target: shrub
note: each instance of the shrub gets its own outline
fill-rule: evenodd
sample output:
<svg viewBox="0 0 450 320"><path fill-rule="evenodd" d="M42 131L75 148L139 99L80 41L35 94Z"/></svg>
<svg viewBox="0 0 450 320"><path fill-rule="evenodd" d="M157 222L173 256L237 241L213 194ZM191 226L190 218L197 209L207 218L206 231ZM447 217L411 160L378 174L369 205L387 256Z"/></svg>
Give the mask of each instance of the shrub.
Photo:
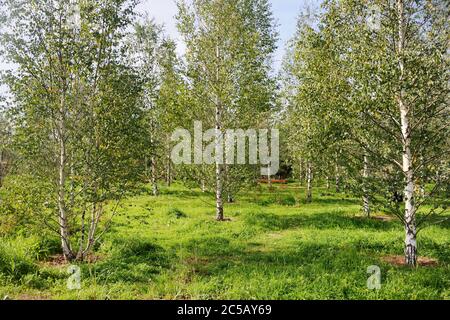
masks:
<svg viewBox="0 0 450 320"><path fill-rule="evenodd" d="M178 219L182 218L186 218L187 216L188 215L181 210L177 208L172 208L168 211L168 215L170 216Z"/></svg>
<svg viewBox="0 0 450 320"><path fill-rule="evenodd" d="M296 200L294 196L290 195L286 196L278 199L278 201L277 201L280 205L289 206L295 206L296 204Z"/></svg>
<svg viewBox="0 0 450 320"><path fill-rule="evenodd" d="M47 230L37 221L42 221L48 217L55 208L55 204L50 195L49 186L33 177L26 175L11 175L6 178L3 186L0 190L0 235L20 234L29 235L33 234L43 236L43 230Z"/></svg>
<svg viewBox="0 0 450 320"><path fill-rule="evenodd" d="M32 259L32 255L30 255L30 241L25 241L27 240L19 238L12 240L6 241L4 238L0 245L0 273L13 280L19 280L26 275L37 271L37 268Z"/></svg>

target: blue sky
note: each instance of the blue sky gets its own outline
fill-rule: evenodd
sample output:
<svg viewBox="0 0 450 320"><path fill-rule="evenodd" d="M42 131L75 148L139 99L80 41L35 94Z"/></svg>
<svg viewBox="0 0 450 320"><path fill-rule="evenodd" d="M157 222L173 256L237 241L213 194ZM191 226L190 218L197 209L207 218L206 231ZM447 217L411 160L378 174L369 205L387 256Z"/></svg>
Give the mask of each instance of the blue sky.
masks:
<svg viewBox="0 0 450 320"><path fill-rule="evenodd" d="M274 57L275 69L279 69L284 54L285 44L294 34L296 26L296 19L301 10L305 9L308 6L317 6L320 2L320 0L271 0L274 15L278 25L278 30L280 35L279 48ZM154 17L155 21L160 24L164 24L166 31L169 36L177 41L179 54L183 54L184 48L176 28L176 23L174 17L177 11L175 0L144 0L138 8L139 12L146 12L152 17Z"/></svg>

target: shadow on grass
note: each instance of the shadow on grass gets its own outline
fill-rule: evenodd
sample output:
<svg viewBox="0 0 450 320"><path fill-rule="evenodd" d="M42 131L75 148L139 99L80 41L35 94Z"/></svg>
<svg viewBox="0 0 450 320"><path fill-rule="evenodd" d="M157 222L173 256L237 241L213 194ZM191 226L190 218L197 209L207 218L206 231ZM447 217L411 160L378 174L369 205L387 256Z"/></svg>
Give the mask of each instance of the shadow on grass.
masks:
<svg viewBox="0 0 450 320"><path fill-rule="evenodd" d="M178 190L168 189L164 189L160 191L160 194L164 196L172 196L177 198L186 199L198 198L208 196L212 196L212 194L207 192L202 192L198 190Z"/></svg>
<svg viewBox="0 0 450 320"><path fill-rule="evenodd" d="M335 198L329 197L319 197L313 198L313 200L312 204L325 205L339 205L343 206L348 205L360 205L361 203L362 202L358 199L350 198L336 198L340 195L336 195L338 196Z"/></svg>
<svg viewBox="0 0 450 320"><path fill-rule="evenodd" d="M357 229L385 231L396 229L398 228L398 223L394 221L390 222L367 219L356 217L345 216L339 211L332 212L326 212L309 215L304 215L300 214L296 215L280 215L269 213L251 213L244 218L245 224L250 228L260 228L264 230L270 230L275 231L299 228L307 228L312 227L316 229L333 229L337 228L346 229Z"/></svg>
<svg viewBox="0 0 450 320"><path fill-rule="evenodd" d="M108 259L99 262L92 266L84 266L90 274L94 277L97 282L103 282L107 283L122 282L137 283L135 282L148 283L153 276L170 267L170 255L161 247L148 240L140 239L120 239L114 241L109 249L111 255Z"/></svg>
<svg viewBox="0 0 450 320"><path fill-rule="evenodd" d="M323 243L317 244L300 240L293 245L282 249L257 243L232 241L229 237L209 235L181 242L166 251L149 240L122 239L112 244L112 257L95 265L93 272L98 283L110 283L121 282L146 284L157 278L159 273L169 269L180 273L187 279L205 279L229 277L233 279L242 279L242 285L254 281L248 277L256 277L262 281L266 279L278 279L280 285L289 284L291 279L303 279L299 286L309 282L312 289L319 290L324 297L347 298L345 288L354 286L355 281L364 289L367 278L366 270L369 265L382 265L380 259L383 255L401 248L388 241L374 242L367 238L367 243L359 240L342 244ZM425 281L425 285L439 292L445 289L445 280L446 268L423 269L415 270L385 266L406 274L413 272L420 273L419 281ZM443 250L442 246L432 241L423 239L421 248L429 252ZM295 286L282 292L273 292L272 298L293 296L299 287ZM350 285L342 285L342 279L350 280ZM357 292L349 293L349 297L356 297ZM335 292L328 294L331 284ZM448 255L448 251L444 251L441 255Z"/></svg>
<svg viewBox="0 0 450 320"><path fill-rule="evenodd" d="M441 220L443 220L445 221L443 221L439 223L433 225L439 228L446 229L450 229L450 215L445 215L447 216L442 216L438 219ZM445 220L444 219L447 219Z"/></svg>
<svg viewBox="0 0 450 320"><path fill-rule="evenodd" d="M395 267L384 264L381 259L385 254L401 248L392 247L391 242L379 243L378 247L362 248L356 243L350 242L344 245L320 244L299 241L295 246L287 247L282 249L270 248L252 243L245 245L235 245L220 237L191 240L182 247L187 251L183 261L189 268L190 272L197 277L205 279L214 278L226 278L241 279L241 286L258 281L262 281L260 289L251 290L266 290L270 288L270 298L274 299L278 298L295 297L297 291L301 290L306 285L322 297L333 298L366 298L367 267L371 265L378 265L383 266L383 271L390 269L404 279L410 279L440 294L447 289L446 282L447 267L413 269L405 267ZM423 243L428 251L434 246L441 247L437 244ZM293 278L302 281L291 288L289 286ZM286 285L289 287L281 291L277 290ZM262 292L252 292L251 296ZM395 295L397 289L393 287Z"/></svg>
<svg viewBox="0 0 450 320"><path fill-rule="evenodd" d="M289 206L297 204L303 205L310 205L333 206L339 205L340 206L352 206L361 204L361 200L345 196L340 194L335 196L332 195L328 196L313 196L313 200L311 204L306 202L306 197L304 193L293 192L289 190L283 190L270 193L257 193L240 197L240 199L246 202L262 206L276 205Z"/></svg>
<svg viewBox="0 0 450 320"><path fill-rule="evenodd" d="M184 257L187 257L188 261L202 265L217 268L235 265L251 265L258 264L266 266L273 265L283 266L292 265L299 267L309 265L320 265L321 268L327 270L337 267L347 266L355 261L361 260L361 258L370 259L370 255L355 244L350 243L345 245L317 244L299 241L295 246L281 250L274 248L270 249L264 245L252 242L241 244L232 243L227 238L219 237L204 237L206 238L193 239L183 244L182 248Z"/></svg>
<svg viewBox="0 0 450 320"><path fill-rule="evenodd" d="M419 237L418 239L420 247L419 248L419 255L426 253L426 256L430 254L434 257L438 259L440 263L444 263L449 264L450 262L450 245L446 244L447 245L441 245L430 238L425 236L421 237L419 233Z"/></svg>

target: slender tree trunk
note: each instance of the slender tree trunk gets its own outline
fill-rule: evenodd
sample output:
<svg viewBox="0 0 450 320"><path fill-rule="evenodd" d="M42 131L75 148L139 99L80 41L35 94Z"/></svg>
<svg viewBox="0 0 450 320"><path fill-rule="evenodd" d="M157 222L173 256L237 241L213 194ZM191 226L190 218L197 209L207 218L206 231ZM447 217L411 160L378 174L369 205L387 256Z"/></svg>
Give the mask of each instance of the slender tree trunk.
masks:
<svg viewBox="0 0 450 320"><path fill-rule="evenodd" d="M218 159L216 159L216 221L224 221L223 195L223 179L224 167ZM215 117L215 128L218 134L222 135L222 107L218 91L216 94ZM220 51L218 43L216 49L216 58L217 64L219 64L220 58ZM216 79L217 83L220 83L219 65L217 65L216 74ZM217 153L219 146L216 146L216 153ZM217 143L221 143L218 140ZM220 41L220 39L217 40Z"/></svg>
<svg viewBox="0 0 450 320"><path fill-rule="evenodd" d="M437 184L441 184L442 182L442 172L439 170L437 170L435 174L435 183Z"/></svg>
<svg viewBox="0 0 450 320"><path fill-rule="evenodd" d="M267 168L268 170L268 177L267 175L268 180L268 184L270 191L272 188L272 179L271 164L269 164Z"/></svg>
<svg viewBox="0 0 450 320"><path fill-rule="evenodd" d="M151 172L151 179L153 196L155 196L155 197L159 195L159 190L158 188L157 177L156 160L154 156L152 156L151 159L151 164L150 168Z"/></svg>
<svg viewBox="0 0 450 320"><path fill-rule="evenodd" d="M312 187L313 173L312 164L309 162L308 161L307 168L307 200L306 198L307 203L311 203L312 201Z"/></svg>
<svg viewBox="0 0 450 320"><path fill-rule="evenodd" d="M420 196L422 199L425 198L425 186L423 182L422 183L419 187L420 195Z"/></svg>
<svg viewBox="0 0 450 320"><path fill-rule="evenodd" d="M74 182L75 172L73 160L73 152L72 154L70 168L70 208L73 208L75 204L75 184Z"/></svg>
<svg viewBox="0 0 450 320"><path fill-rule="evenodd" d="M403 145L403 170L406 180L404 191L405 211L405 261L408 266L417 266L417 244L416 235L417 235L415 214L416 212L414 191L415 189L414 172L411 145L411 127L410 122L411 112L410 108L405 102L405 91L404 87L405 75L404 49L405 43L405 33L406 23L404 15L404 0L397 0L398 24L398 44L399 66L400 72L400 92L397 99L401 118L402 139Z"/></svg>
<svg viewBox="0 0 450 320"><path fill-rule="evenodd" d="M172 174L171 161L170 156L169 154L167 160L166 177L166 182L168 187L170 187L172 183Z"/></svg>
<svg viewBox="0 0 450 320"><path fill-rule="evenodd" d="M224 219L223 196L223 165L218 162L220 161L216 161L216 220L219 221L223 221ZM221 109L217 108L216 113L216 130L221 131L220 118L220 110Z"/></svg>
<svg viewBox="0 0 450 320"><path fill-rule="evenodd" d="M205 181L203 178L201 181L201 190L204 194L206 191L206 186Z"/></svg>
<svg viewBox="0 0 450 320"><path fill-rule="evenodd" d="M299 161L299 178L300 186L303 186L304 177L303 161L301 158Z"/></svg>
<svg viewBox="0 0 450 320"><path fill-rule="evenodd" d="M148 157L146 156L144 156L144 170L146 182L147 182L148 176L149 176L148 161Z"/></svg>
<svg viewBox="0 0 450 320"><path fill-rule="evenodd" d="M339 160L338 162L339 158L338 152L336 152L336 157L335 174L335 181L336 193L340 193L341 192L340 183L341 178L340 177L340 173Z"/></svg>
<svg viewBox="0 0 450 320"><path fill-rule="evenodd" d="M412 266L416 266L417 262L417 243L416 236L417 234L416 227L415 210L416 212L415 204L415 200L414 191L415 187L413 171L412 166L412 158L410 148L409 146L410 142L405 142L405 151L403 157L403 169L406 175L406 183L404 192L405 194L405 258L406 264Z"/></svg>
<svg viewBox="0 0 450 320"><path fill-rule="evenodd" d="M224 167L224 178L226 186L224 189L226 190L224 190L227 195L227 203L234 203L234 200L232 190L232 186L230 182L229 169L229 167L226 163L223 167Z"/></svg>
<svg viewBox="0 0 450 320"><path fill-rule="evenodd" d="M84 260L83 249L83 247L85 242L86 234L86 227L85 223L87 207L85 203L84 206L81 216L81 224L80 237L79 248L78 253L76 258L79 262L80 261ZM84 189L86 189L86 187L87 183L85 181L84 185Z"/></svg>
<svg viewBox="0 0 450 320"><path fill-rule="evenodd" d="M421 176L420 174L420 179L418 183L419 187L419 190L420 198L423 199L425 198L425 194L426 192L425 187L426 181L426 177L424 172L422 172ZM420 162L423 163L424 163L424 159L422 155L420 158Z"/></svg>
<svg viewBox="0 0 450 320"><path fill-rule="evenodd" d="M0 188L2 187L3 183L3 179L6 166L4 158L4 151L2 150L0 150Z"/></svg>
<svg viewBox="0 0 450 320"><path fill-rule="evenodd" d="M223 195L223 175L224 169L222 164L217 159L216 162L216 221L224 221ZM221 135L221 112L219 104L216 107L216 129Z"/></svg>
<svg viewBox="0 0 450 320"><path fill-rule="evenodd" d="M369 192L367 188L367 180L369 177L369 160L367 155L364 155L364 161L363 178L364 182L363 189L363 210L364 214L366 217L370 217L371 212L370 205L370 201Z"/></svg>
<svg viewBox="0 0 450 320"><path fill-rule="evenodd" d="M99 221L103 211L103 208L101 204L93 203L93 206L91 214L91 220L88 235L86 247L79 255L83 260L94 246L96 238L95 237Z"/></svg>
<svg viewBox="0 0 450 320"><path fill-rule="evenodd" d="M65 198L66 173L65 168L67 160L66 158L65 129L65 112L66 114L65 105L65 97L66 96L62 95L60 105L60 113L58 121L58 128L59 150L58 173L58 196L57 198L59 215L58 216L61 243L62 247L63 254L66 260L72 260L74 257L71 248L69 240L69 234L67 216Z"/></svg>

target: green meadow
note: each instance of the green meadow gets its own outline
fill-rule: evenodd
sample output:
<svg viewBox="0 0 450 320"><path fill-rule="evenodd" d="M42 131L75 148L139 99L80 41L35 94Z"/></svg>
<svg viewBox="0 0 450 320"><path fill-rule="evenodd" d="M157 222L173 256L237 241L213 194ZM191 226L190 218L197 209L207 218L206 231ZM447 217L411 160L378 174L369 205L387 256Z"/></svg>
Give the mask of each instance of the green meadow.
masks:
<svg viewBox="0 0 450 320"><path fill-rule="evenodd" d="M226 204L225 211L229 221L217 223L214 219L214 201L212 195L178 185L163 189L160 197L151 197L149 189L123 202L110 230L96 248L95 255L80 267L81 289L68 290L68 265L57 259L59 240L21 237L2 238L0 244L0 297L12 299L282 299L450 299L450 223L428 228L419 235L419 255L434 259L438 263L414 269L393 264L385 259L390 256L402 255L404 231L401 224L395 220L362 218L359 200L342 194L335 194L325 189L316 189L313 203L305 204L303 188L292 184L288 186L277 186L270 192L265 186L242 194L234 204ZM381 290L369 290L367 286L368 266L380 266L382 283Z"/></svg>

